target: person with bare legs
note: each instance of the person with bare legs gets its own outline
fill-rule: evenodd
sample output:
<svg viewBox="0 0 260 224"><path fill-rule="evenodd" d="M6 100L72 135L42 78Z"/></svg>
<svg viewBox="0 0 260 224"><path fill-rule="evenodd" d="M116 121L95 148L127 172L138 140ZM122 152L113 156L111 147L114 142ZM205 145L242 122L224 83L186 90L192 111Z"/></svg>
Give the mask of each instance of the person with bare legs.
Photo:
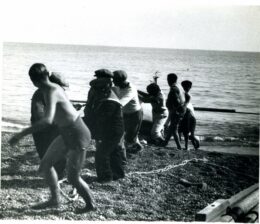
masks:
<svg viewBox="0 0 260 224"><path fill-rule="evenodd" d="M195 135L196 124L196 120L195 113L193 106L191 102L191 96L189 93L189 92L192 87L192 82L188 80L184 80L181 84L185 92L185 102L186 112L179 126L179 134L180 138L182 133L184 135L185 145L185 149L188 150L188 140L190 139L195 149L198 149L200 145L199 140Z"/></svg>
<svg viewBox="0 0 260 224"><path fill-rule="evenodd" d="M186 110L185 103L185 97L184 92L181 86L177 83L177 79L178 79L177 75L173 73L169 73L167 77L168 84L170 88L170 91L167 98L166 105L169 111L169 114L168 119L165 124L168 130L168 131L165 137L165 141L163 142L162 146L166 146L168 143L172 135L173 135L178 150L182 150L178 133L178 128L180 123L184 116Z"/></svg>
<svg viewBox="0 0 260 224"><path fill-rule="evenodd" d="M91 137L89 130L82 120L78 113L69 100L61 86L58 85L50 81L49 76L49 72L43 63L37 63L32 65L29 71L29 75L32 82L43 93L46 106L45 116L31 126L14 135L8 142L12 145L16 144L25 136L37 132L54 123L57 125L60 134L50 145L41 162L39 170L44 176L51 192L51 198L47 201L33 206L34 209L43 209L49 207L59 207L60 203L60 194L58 186L58 179L57 174L53 166L61 157L67 157L67 165L68 181L76 188L78 193L84 200L86 204L84 208L80 208L76 212L80 213L95 210L95 204L90 190L86 182L80 177L80 173L84 160L86 152L90 144Z"/></svg>

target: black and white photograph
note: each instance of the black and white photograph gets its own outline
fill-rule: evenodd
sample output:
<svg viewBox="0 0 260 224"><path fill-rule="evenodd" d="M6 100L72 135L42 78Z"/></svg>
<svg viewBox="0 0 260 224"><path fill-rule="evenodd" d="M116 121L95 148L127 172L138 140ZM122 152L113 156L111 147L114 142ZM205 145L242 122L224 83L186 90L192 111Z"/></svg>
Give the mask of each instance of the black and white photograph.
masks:
<svg viewBox="0 0 260 224"><path fill-rule="evenodd" d="M255 1L237 1L121 0L4 0L1 4L1 86L0 91L1 107L0 194L0 223L10 221L81 221L184 222L224 222L259 223L259 153L260 73L260 5Z"/></svg>

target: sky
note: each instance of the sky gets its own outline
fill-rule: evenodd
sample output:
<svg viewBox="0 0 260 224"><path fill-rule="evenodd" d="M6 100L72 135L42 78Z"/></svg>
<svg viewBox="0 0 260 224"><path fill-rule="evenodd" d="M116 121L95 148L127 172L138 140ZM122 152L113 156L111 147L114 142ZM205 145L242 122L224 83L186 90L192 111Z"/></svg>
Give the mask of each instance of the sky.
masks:
<svg viewBox="0 0 260 224"><path fill-rule="evenodd" d="M242 51L249 51L260 52L260 5L255 1L246 0L246 1L228 0L215 3L209 3L213 1L171 0L3 0L1 3L2 38L3 42L24 42L74 44L117 46L187 49L221 50Z"/></svg>

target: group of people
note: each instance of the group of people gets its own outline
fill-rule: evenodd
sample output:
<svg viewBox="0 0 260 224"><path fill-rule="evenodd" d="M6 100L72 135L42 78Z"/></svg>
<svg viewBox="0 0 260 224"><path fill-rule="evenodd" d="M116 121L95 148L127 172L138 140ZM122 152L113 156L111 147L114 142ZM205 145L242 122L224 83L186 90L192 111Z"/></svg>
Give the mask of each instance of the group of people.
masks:
<svg viewBox="0 0 260 224"><path fill-rule="evenodd" d="M138 134L141 124L143 115L141 106L138 97L137 91L133 85L127 81L127 75L124 71L120 70L112 72L106 69L101 69L94 72L96 78L89 83L91 87L88 94L88 97L84 111L84 117L83 119L90 130L93 139L95 139L96 145L96 149L95 160L97 177L99 182L108 182L112 180L116 180L125 176L124 171L124 167L126 164L127 156L127 152L138 152L142 147L138 138Z"/></svg>
<svg viewBox="0 0 260 224"><path fill-rule="evenodd" d="M122 70L112 72L106 69L95 70L95 78L91 81L83 119L67 97L65 90L68 84L63 77L56 73L50 73L44 64L36 63L29 70L29 76L33 84L38 88L32 97L31 112L31 126L14 135L9 141L11 145L16 144L20 139L29 134L33 135L37 151L41 160L39 171L43 174L50 189L51 196L48 201L33 206L36 210L48 207L56 207L60 205L60 196L58 184L58 180L64 176L65 165L68 180L84 200L86 204L84 208L76 209L79 213L97 209L91 192L86 182L80 177L80 173L91 139L95 140L96 149L95 156L95 163L97 179L101 184L125 177L125 169L128 153L136 153L143 148L138 137L143 118L143 113L141 102L151 103L152 107L153 122L151 132L153 143L160 146L166 146L173 135L177 148L181 150L179 131L184 134L185 142L185 149L188 149L188 141L190 137L195 148L199 148L198 141L194 134L196 122L189 92L193 83L187 80L180 86L177 81L177 75L173 73L167 75L167 79L170 89L167 100L161 90L155 78L153 83L147 86L147 93L138 91L134 85L128 81L126 72Z"/></svg>

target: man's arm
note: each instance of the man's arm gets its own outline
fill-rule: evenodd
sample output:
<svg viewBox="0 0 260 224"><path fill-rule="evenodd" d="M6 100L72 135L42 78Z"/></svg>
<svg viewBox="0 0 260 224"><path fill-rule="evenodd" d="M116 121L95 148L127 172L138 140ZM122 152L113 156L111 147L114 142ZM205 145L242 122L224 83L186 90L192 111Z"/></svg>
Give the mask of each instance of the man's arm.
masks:
<svg viewBox="0 0 260 224"><path fill-rule="evenodd" d="M138 91L138 96L139 100L145 103L151 103L152 102L154 98L152 97L148 94L142 91L138 90L137 93Z"/></svg>
<svg viewBox="0 0 260 224"><path fill-rule="evenodd" d="M18 143L19 140L25 136L39 131L47 127L53 123L54 117L56 110L56 106L57 100L55 96L55 92L51 91L49 95L48 93L45 98L46 103L46 107L45 116L41 119L31 126L22 130L22 131L14 135L9 141L10 144L13 145L17 143Z"/></svg>

